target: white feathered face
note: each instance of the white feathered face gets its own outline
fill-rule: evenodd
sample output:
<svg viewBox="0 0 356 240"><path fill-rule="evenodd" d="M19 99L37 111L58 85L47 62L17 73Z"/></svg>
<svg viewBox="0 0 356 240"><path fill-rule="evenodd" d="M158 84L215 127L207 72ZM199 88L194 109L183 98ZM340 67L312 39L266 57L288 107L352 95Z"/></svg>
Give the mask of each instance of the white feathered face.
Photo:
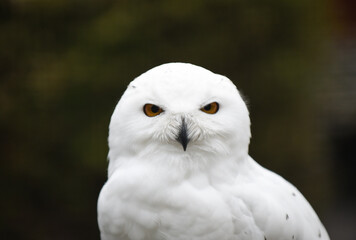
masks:
<svg viewBox="0 0 356 240"><path fill-rule="evenodd" d="M246 106L232 82L225 77L211 72L203 68L189 64L179 63L172 63L159 66L148 71L132 81L116 107L110 123L109 144L110 149L109 156L110 160L123 158L148 159L161 157L167 159L197 157L232 154L238 149L247 153L250 136L250 122Z"/></svg>

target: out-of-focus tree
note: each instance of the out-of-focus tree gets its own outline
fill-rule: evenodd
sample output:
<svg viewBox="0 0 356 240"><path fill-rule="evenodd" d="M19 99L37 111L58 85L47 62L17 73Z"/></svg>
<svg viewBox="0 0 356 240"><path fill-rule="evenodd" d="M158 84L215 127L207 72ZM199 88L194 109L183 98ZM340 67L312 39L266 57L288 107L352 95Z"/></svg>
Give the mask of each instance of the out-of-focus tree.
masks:
<svg viewBox="0 0 356 240"><path fill-rule="evenodd" d="M200 0L183 2L158 0L152 1L77 0L73 1L50 0L3 0L0 4L0 134L2 192L1 227L3 239L98 239L96 220L96 200L100 189L106 178L107 128L113 108L129 82L135 77L152 67L162 63L175 61L190 62L228 76L247 97L251 112L253 137L251 147L251 155L260 163L280 173L298 186L318 209L325 207L327 197L330 192L328 178L328 164L321 151L313 95L321 70L321 59L324 55L326 37L326 4L322 1L295 0L291 1L271 0L264 1Z"/></svg>

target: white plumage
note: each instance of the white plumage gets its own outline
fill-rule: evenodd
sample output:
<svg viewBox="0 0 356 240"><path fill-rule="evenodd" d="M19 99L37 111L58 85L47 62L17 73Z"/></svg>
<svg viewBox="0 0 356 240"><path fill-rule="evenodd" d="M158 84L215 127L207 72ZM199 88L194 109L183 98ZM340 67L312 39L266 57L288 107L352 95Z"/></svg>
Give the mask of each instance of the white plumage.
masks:
<svg viewBox="0 0 356 240"><path fill-rule="evenodd" d="M248 147L250 139L250 120L247 108L234 84L227 78L194 65L182 63L170 63L153 68L132 81L117 105L111 119L109 131L109 157L108 180L101 190L98 202L98 220L102 240L153 240L157 239L178 240L277 240L296 239L300 240L329 239L327 232L309 203L296 188L281 177L257 164L248 154Z"/></svg>

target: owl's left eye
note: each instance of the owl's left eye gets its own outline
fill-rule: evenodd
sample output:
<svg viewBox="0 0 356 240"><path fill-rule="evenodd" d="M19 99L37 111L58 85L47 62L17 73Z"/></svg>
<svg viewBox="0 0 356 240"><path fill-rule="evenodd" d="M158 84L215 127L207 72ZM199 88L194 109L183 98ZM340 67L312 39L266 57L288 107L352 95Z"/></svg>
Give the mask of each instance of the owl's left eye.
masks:
<svg viewBox="0 0 356 240"><path fill-rule="evenodd" d="M143 108L144 113L149 117L153 117L158 115L163 112L163 109L153 104L145 104Z"/></svg>
<svg viewBox="0 0 356 240"><path fill-rule="evenodd" d="M202 111L209 114L214 114L218 112L219 108L219 104L217 102L213 102L211 103L206 105L200 109Z"/></svg>

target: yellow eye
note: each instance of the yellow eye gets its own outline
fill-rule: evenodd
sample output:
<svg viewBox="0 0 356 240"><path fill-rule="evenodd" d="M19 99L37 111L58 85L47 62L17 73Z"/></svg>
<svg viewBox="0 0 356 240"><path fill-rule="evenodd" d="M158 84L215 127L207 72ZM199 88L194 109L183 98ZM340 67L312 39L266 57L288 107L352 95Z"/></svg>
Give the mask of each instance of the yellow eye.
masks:
<svg viewBox="0 0 356 240"><path fill-rule="evenodd" d="M206 105L200 109L202 111L209 114L213 114L217 113L217 112L219 109L219 104L217 102L213 102L211 103Z"/></svg>
<svg viewBox="0 0 356 240"><path fill-rule="evenodd" d="M153 104L145 104L143 108L144 113L149 117L153 117L158 115L163 112L163 109Z"/></svg>

